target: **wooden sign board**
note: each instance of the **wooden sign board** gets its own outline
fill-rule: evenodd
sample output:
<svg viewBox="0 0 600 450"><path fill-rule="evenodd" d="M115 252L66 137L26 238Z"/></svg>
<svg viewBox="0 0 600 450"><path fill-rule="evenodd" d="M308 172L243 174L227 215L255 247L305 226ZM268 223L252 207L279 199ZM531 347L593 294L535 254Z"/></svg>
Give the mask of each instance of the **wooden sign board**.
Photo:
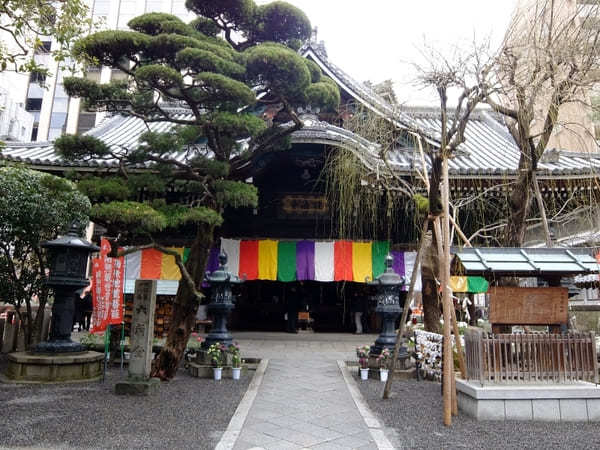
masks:
<svg viewBox="0 0 600 450"><path fill-rule="evenodd" d="M491 324L522 325L541 325L566 324L568 319L568 288L558 287L526 288L518 287L507 287L499 286L490 288L489 319Z"/></svg>

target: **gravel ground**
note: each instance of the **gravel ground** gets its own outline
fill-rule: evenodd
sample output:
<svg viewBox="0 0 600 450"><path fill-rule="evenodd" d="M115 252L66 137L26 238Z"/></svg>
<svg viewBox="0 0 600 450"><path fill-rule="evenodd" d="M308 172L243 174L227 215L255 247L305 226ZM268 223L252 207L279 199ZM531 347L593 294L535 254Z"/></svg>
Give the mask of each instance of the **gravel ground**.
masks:
<svg viewBox="0 0 600 450"><path fill-rule="evenodd" d="M395 380L392 389L392 397L388 400L381 400L385 383L374 380L362 382L358 380L359 387L369 406L389 429L391 436L402 448L435 449L441 448L450 449L462 448L479 449L583 449L600 448L600 430L597 423L548 423L509 421L504 422L484 421L478 422L466 416L459 411L459 416L453 418L452 427L444 427L442 419L442 401L440 384L428 381L404 380Z"/></svg>
<svg viewBox="0 0 600 450"><path fill-rule="evenodd" d="M126 369L122 375L117 367L108 371L105 382L55 385L26 385L0 384L0 447L87 448L180 448L213 449L227 427L229 421L246 390L254 372L250 372L239 381L227 379L217 382L212 380L189 377L182 368L175 379L167 383L162 383L157 395L146 397L115 396L114 383L126 377ZM5 367L5 361L0 360L0 371Z"/></svg>

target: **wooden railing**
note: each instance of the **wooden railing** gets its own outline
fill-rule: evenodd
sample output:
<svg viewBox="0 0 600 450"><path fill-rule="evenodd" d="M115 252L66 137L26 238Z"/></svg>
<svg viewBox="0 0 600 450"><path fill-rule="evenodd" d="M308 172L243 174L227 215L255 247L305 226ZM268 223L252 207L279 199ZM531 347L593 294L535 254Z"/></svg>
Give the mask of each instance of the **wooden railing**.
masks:
<svg viewBox="0 0 600 450"><path fill-rule="evenodd" d="M467 379L478 380L482 383L532 383L543 382L566 383L581 381L598 382L598 366L596 350L595 336L593 332L585 333L552 334L542 333L514 334L489 334L480 329L469 327L465 333L465 346L467 369Z"/></svg>

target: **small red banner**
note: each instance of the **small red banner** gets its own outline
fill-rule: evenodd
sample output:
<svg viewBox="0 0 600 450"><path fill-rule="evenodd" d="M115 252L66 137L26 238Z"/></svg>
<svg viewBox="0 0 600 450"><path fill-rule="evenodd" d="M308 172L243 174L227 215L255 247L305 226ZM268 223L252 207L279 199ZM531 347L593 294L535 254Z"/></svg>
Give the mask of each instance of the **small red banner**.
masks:
<svg viewBox="0 0 600 450"><path fill-rule="evenodd" d="M112 258L107 256L110 250L110 243L105 238L101 238L101 245L100 258L92 258L92 287L93 309L91 324L91 333L104 331L108 325L115 324L121 324L123 320L123 307L124 265L124 257Z"/></svg>

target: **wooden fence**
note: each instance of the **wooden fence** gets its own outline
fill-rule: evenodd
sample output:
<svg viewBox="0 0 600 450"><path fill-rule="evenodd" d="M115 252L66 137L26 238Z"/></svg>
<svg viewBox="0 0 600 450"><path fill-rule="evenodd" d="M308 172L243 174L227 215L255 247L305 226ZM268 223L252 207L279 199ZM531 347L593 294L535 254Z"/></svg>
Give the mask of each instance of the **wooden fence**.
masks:
<svg viewBox="0 0 600 450"><path fill-rule="evenodd" d="M517 334L489 334L480 329L469 327L465 333L465 346L467 369L467 379L490 383L529 383L542 382L565 383L580 381L598 382L598 367L595 336L593 332L587 333L549 334L545 333Z"/></svg>
<svg viewBox="0 0 600 450"><path fill-rule="evenodd" d="M21 351L25 350L25 345L23 328L16 312L13 307L8 306L0 306L0 353L9 353L15 351ZM42 340L46 340L49 333L51 315L51 311L48 306L45 311L42 327ZM35 317L37 311L37 307L32 307L32 312Z"/></svg>

